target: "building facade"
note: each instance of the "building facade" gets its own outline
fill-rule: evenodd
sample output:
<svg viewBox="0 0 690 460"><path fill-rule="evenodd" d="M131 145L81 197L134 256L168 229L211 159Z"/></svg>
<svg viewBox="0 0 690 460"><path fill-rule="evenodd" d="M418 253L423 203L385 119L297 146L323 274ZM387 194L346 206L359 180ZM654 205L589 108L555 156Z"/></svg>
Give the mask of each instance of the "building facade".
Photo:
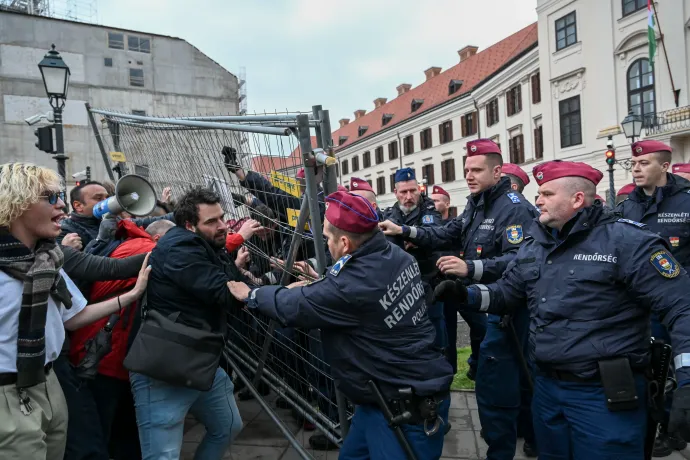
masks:
<svg viewBox="0 0 690 460"><path fill-rule="evenodd" d="M54 43L71 71L70 87L63 117L68 184L73 184L72 175L90 165L94 181L107 178L104 164L87 117L85 102L96 108L108 108L135 114L162 115L217 114L237 114L239 105L238 78L183 39L0 10L0 163L19 160L55 167L52 157L36 148L35 126L28 126L25 119L38 113L47 113L50 108L37 64Z"/></svg>

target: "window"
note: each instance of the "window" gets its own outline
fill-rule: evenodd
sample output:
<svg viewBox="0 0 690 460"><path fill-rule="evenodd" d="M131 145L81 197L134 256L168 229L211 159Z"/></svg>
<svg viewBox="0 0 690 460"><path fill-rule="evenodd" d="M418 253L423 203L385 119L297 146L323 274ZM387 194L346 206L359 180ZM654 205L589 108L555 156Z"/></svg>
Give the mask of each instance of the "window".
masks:
<svg viewBox="0 0 690 460"><path fill-rule="evenodd" d="M370 187L373 186L372 180L371 179L367 179L366 181L369 185Z"/></svg>
<svg viewBox="0 0 690 460"><path fill-rule="evenodd" d="M377 195L382 195L386 193L385 190L385 177L378 177L376 181L377 185L376 189L377 191Z"/></svg>
<svg viewBox="0 0 690 460"><path fill-rule="evenodd" d="M442 182L451 182L455 180L455 170L454 159L449 159L441 162L442 174Z"/></svg>
<svg viewBox="0 0 690 460"><path fill-rule="evenodd" d="M556 35L556 51L569 47L577 42L576 17L576 12L574 11L555 21Z"/></svg>
<svg viewBox="0 0 690 460"><path fill-rule="evenodd" d="M451 80L449 84L449 95L451 95L455 93L461 89L463 82L462 80Z"/></svg>
<svg viewBox="0 0 690 460"><path fill-rule="evenodd" d="M477 133L477 112L472 112L461 117L461 125L462 137L470 136Z"/></svg>
<svg viewBox="0 0 690 460"><path fill-rule="evenodd" d="M512 88L506 93L507 115L510 116L514 115L518 113L522 110L521 97L521 84Z"/></svg>
<svg viewBox="0 0 690 460"><path fill-rule="evenodd" d="M382 146L375 148L375 160L376 164L379 164L384 162L383 146L382 148Z"/></svg>
<svg viewBox="0 0 690 460"><path fill-rule="evenodd" d="M428 128L420 132L420 149L423 150L430 148L432 145L432 137L431 128Z"/></svg>
<svg viewBox="0 0 690 460"><path fill-rule="evenodd" d="M349 163L347 159L343 160L342 159L341 165L342 163L342 174L347 175L345 174L349 174Z"/></svg>
<svg viewBox="0 0 690 460"><path fill-rule="evenodd" d="M124 35L121 33L108 32L108 47L112 49L124 49Z"/></svg>
<svg viewBox="0 0 690 460"><path fill-rule="evenodd" d="M439 135L440 143L443 144L450 142L453 140L452 122L449 120L439 125Z"/></svg>
<svg viewBox="0 0 690 460"><path fill-rule="evenodd" d="M348 137L346 136L339 136L338 143L339 146L343 144L347 141Z"/></svg>
<svg viewBox="0 0 690 460"><path fill-rule="evenodd" d="M388 144L388 158L389 160L393 160L398 158L398 141L394 141Z"/></svg>
<svg viewBox="0 0 690 460"><path fill-rule="evenodd" d="M491 126L499 122L498 100L499 99L495 98L488 103L486 107L487 126Z"/></svg>
<svg viewBox="0 0 690 460"><path fill-rule="evenodd" d="M112 58L104 58L104 66L107 67L113 67L113 62Z"/></svg>
<svg viewBox="0 0 690 460"><path fill-rule="evenodd" d="M339 164L336 163L335 166L335 173L336 177L339 177L340 175L339 168Z"/></svg>
<svg viewBox="0 0 690 460"><path fill-rule="evenodd" d="M365 134L368 129L368 126L359 126L358 129L358 136L360 137Z"/></svg>
<svg viewBox="0 0 690 460"><path fill-rule="evenodd" d="M355 172L359 170L359 157L355 156L352 159L352 172Z"/></svg>
<svg viewBox="0 0 690 460"><path fill-rule="evenodd" d="M534 129L535 149L535 159L543 159L543 149L544 151L543 142L543 130L542 125Z"/></svg>
<svg viewBox="0 0 690 460"><path fill-rule="evenodd" d="M130 68L129 71L130 82L130 86L139 87L144 87L144 73L143 69L136 69Z"/></svg>
<svg viewBox="0 0 690 460"><path fill-rule="evenodd" d="M367 168L371 166L371 162L370 153L369 151L365 151L363 154L363 168Z"/></svg>
<svg viewBox="0 0 690 460"><path fill-rule="evenodd" d="M414 112L418 110L422 105L424 101L423 99L413 99L412 103L411 104L411 112Z"/></svg>
<svg viewBox="0 0 690 460"><path fill-rule="evenodd" d="M142 116L146 116L146 111L144 110L132 110L132 115Z"/></svg>
<svg viewBox="0 0 690 460"><path fill-rule="evenodd" d="M392 173L390 176L390 189L392 193L395 191L395 173Z"/></svg>
<svg viewBox="0 0 690 460"><path fill-rule="evenodd" d="M453 218L457 217L457 207L453 206L448 208L449 218Z"/></svg>
<svg viewBox="0 0 690 460"><path fill-rule="evenodd" d="M466 173L465 169L466 163L467 155L464 155L463 158L463 177L467 178L466 177Z"/></svg>
<svg viewBox="0 0 690 460"><path fill-rule="evenodd" d="M540 73L531 76L532 101L533 105L541 102L540 78Z"/></svg>
<svg viewBox="0 0 690 460"><path fill-rule="evenodd" d="M642 117L643 123L646 126L652 123L655 113L655 100L654 77L653 68L650 67L648 59L637 59L630 67L627 74L628 84L628 100L629 108L633 113Z"/></svg>
<svg viewBox="0 0 690 460"><path fill-rule="evenodd" d="M414 139L412 135L408 135L410 136L405 137L403 141L404 145L404 155L408 155L413 153L414 151Z"/></svg>
<svg viewBox="0 0 690 460"><path fill-rule="evenodd" d="M510 162L514 164L521 164L525 162L524 153L524 136L521 134L510 138L509 142Z"/></svg>
<svg viewBox="0 0 690 460"><path fill-rule="evenodd" d="M434 176L434 167L433 163L428 165L424 165L422 168L422 178L427 180L427 185L430 186L434 184L435 183Z"/></svg>
<svg viewBox="0 0 690 460"><path fill-rule="evenodd" d="M561 137L561 148L582 144L581 127L580 96L576 96L559 102L560 131Z"/></svg>
<svg viewBox="0 0 690 460"><path fill-rule="evenodd" d="M638 11L647 7L647 0L622 0L622 5L623 17Z"/></svg>
<svg viewBox="0 0 690 460"><path fill-rule="evenodd" d="M382 117L382 126L384 126L386 125L392 120L393 116L392 114L383 114Z"/></svg>
<svg viewBox="0 0 690 460"><path fill-rule="evenodd" d="M150 39L136 36L128 36L128 49L131 51L141 52L146 53L150 53Z"/></svg>

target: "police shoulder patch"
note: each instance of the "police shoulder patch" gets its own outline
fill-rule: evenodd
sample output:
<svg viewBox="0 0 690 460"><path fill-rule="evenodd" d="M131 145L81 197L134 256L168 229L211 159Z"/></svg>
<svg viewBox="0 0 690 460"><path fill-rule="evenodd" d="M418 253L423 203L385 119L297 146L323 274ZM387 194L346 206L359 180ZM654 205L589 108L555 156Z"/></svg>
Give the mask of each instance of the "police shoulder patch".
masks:
<svg viewBox="0 0 690 460"><path fill-rule="evenodd" d="M505 231L507 240L511 244L517 244L521 243L524 239L524 233L521 225L511 225L507 227Z"/></svg>
<svg viewBox="0 0 690 460"><path fill-rule="evenodd" d="M349 254L343 256L331 267L330 274L334 276L338 276L338 275L345 265L351 258L352 256Z"/></svg>
<svg viewBox="0 0 690 460"><path fill-rule="evenodd" d="M637 226L637 227L642 228L646 227L646 224L645 224L635 221L629 219L621 218L617 220L619 221L617 222L625 223Z"/></svg>
<svg viewBox="0 0 690 460"><path fill-rule="evenodd" d="M664 250L661 250L654 252L650 258L650 262L661 275L667 278L676 278L680 272L680 266L676 260L672 257L668 251Z"/></svg>
<svg viewBox="0 0 690 460"><path fill-rule="evenodd" d="M431 215L424 215L422 218L422 223L425 224L433 224L434 222L434 217Z"/></svg>
<svg viewBox="0 0 690 460"><path fill-rule="evenodd" d="M507 195L510 199L512 202L516 204L521 202L521 201L518 195L514 192L509 192Z"/></svg>

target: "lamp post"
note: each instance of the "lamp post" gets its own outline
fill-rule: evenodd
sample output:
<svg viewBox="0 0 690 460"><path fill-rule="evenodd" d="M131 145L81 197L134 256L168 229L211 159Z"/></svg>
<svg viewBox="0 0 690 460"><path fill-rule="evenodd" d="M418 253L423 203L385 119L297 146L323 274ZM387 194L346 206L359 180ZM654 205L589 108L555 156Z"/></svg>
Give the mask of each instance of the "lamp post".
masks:
<svg viewBox="0 0 690 460"><path fill-rule="evenodd" d="M68 90L70 74L70 70L60 55L55 49L54 43L50 50L38 65L50 104L53 110L56 143L55 154L53 158L57 161L58 167L58 173L66 185L66 181L65 160L69 159L64 154L64 145L62 115L62 111L65 105Z"/></svg>
<svg viewBox="0 0 690 460"><path fill-rule="evenodd" d="M626 137L631 140L631 144L635 142L635 139L640 137L641 132L642 128L642 119L639 115L635 115L631 109L628 115L622 120L621 125L622 128Z"/></svg>

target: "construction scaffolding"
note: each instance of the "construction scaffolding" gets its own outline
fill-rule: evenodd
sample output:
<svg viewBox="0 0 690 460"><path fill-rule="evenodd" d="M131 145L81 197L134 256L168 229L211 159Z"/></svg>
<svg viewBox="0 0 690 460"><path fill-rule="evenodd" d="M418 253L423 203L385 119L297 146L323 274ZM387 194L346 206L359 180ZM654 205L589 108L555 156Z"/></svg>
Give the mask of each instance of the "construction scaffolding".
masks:
<svg viewBox="0 0 690 460"><path fill-rule="evenodd" d="M112 110L94 109L87 104L89 118L107 169L121 175L134 173L147 177L159 195L165 187L172 187L174 196L178 197L193 186L211 186L222 198L227 220L236 231L249 216L263 225L262 234L251 238L243 245L250 251L251 263L242 271L255 284L286 284L312 276L294 262L310 260L317 277L324 273L327 265L326 245L322 233L324 196L335 191L337 186L329 114L319 106L314 106L311 113L290 112L254 115L223 115L176 117L137 116ZM249 390L303 458L313 458L300 444L285 422L256 389L269 389L293 409L294 417L311 421L333 444L342 445L353 409L336 389L328 364L324 359L320 331L284 327L260 314L242 310L231 316L225 354L226 366ZM304 168L304 183L294 179L294 170Z"/></svg>
<svg viewBox="0 0 690 460"><path fill-rule="evenodd" d="M0 10L5 10L40 16L90 23L97 23L98 19L97 8L97 0L0 0Z"/></svg>

